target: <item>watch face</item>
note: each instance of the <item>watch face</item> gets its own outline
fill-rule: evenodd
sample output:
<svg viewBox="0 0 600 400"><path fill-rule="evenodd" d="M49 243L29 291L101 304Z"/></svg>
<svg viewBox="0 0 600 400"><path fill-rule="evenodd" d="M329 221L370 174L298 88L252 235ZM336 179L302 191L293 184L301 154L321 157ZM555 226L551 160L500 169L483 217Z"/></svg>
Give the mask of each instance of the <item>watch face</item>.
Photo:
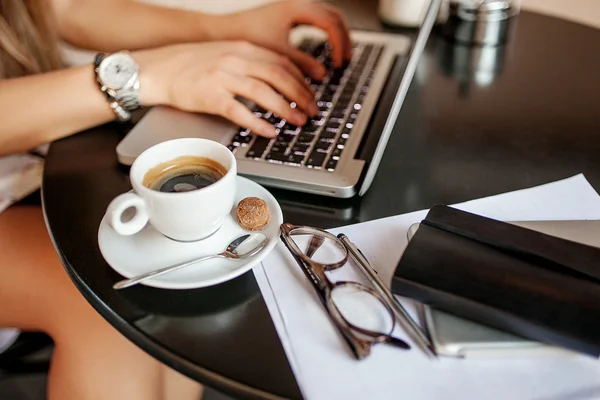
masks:
<svg viewBox="0 0 600 400"><path fill-rule="evenodd" d="M137 66L134 60L128 54L122 53L117 53L109 56L104 60L101 63L99 67L98 74L99 78L104 85L112 89L121 89L137 72Z"/></svg>

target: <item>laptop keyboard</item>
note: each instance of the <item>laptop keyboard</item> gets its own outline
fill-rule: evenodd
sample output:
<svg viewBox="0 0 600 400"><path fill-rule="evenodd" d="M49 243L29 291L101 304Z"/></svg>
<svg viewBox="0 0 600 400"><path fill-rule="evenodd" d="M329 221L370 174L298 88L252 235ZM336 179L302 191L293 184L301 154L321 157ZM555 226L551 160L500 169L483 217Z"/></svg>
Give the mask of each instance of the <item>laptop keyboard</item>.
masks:
<svg viewBox="0 0 600 400"><path fill-rule="evenodd" d="M383 47L379 45L362 43L354 44L352 60L343 68L333 68L330 61L330 45L306 39L299 48L312 55L330 69L326 77L322 82L312 82L307 78L314 90L319 111L317 116L311 119L302 127L291 125L271 112L257 106L252 110L256 116L267 121L276 127L278 134L275 138L270 139L254 135L250 130L242 128L233 138L228 148L234 152L241 148L248 148L245 157L259 161L325 170L334 172L346 143L352 133L355 122L360 112Z"/></svg>

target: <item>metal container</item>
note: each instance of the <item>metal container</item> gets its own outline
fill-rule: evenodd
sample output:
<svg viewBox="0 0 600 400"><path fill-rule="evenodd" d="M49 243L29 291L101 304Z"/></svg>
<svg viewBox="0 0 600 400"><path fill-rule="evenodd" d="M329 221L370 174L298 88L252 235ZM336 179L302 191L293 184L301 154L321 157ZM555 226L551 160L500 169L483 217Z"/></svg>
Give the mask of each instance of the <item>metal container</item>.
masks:
<svg viewBox="0 0 600 400"><path fill-rule="evenodd" d="M442 28L443 33L457 42L468 44L499 46L507 42L516 15L520 12L520 8L518 0L448 0L448 14L447 19Z"/></svg>

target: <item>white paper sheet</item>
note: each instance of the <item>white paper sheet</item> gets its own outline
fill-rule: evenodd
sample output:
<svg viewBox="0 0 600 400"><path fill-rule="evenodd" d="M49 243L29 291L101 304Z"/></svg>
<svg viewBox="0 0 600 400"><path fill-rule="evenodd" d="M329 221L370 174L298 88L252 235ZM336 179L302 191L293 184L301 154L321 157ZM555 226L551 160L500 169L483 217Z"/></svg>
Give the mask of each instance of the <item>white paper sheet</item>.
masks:
<svg viewBox="0 0 600 400"><path fill-rule="evenodd" d="M375 345L370 357L362 361L355 361L321 305L313 288L281 242L254 272L303 395L309 400L320 399L526 399L552 400L600 398L600 362L589 357L578 355L524 359L512 358L479 360L429 359L415 346L408 352L385 345ZM458 204L456 208L501 220L512 221L543 220L600 219L600 197L581 174L568 179L536 187ZM407 243L406 234L410 225L424 219L426 210L331 230L346 233L366 255L386 282L390 282L393 271ZM353 266L348 265L333 275L334 279L363 279ZM400 327L396 329L396 334L412 343Z"/></svg>

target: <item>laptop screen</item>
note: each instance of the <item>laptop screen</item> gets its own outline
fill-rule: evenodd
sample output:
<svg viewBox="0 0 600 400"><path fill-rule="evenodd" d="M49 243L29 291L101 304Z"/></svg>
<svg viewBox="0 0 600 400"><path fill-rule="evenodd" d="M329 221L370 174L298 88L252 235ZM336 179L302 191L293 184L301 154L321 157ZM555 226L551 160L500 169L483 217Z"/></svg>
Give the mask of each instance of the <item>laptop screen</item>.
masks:
<svg viewBox="0 0 600 400"><path fill-rule="evenodd" d="M380 161L401 109L404 100L415 73L418 64L435 22L443 0L431 0L428 5L426 13L416 38L411 44L407 57L407 62L391 107L384 126L378 143L360 189L359 196L362 196L368 189L372 181L379 166Z"/></svg>

